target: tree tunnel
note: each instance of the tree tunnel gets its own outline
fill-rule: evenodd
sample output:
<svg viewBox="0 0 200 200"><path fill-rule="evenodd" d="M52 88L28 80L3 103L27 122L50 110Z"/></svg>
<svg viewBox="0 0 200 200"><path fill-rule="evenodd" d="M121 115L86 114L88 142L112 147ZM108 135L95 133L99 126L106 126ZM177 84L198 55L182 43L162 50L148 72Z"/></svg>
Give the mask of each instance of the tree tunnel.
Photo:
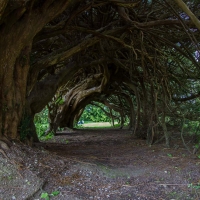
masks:
<svg viewBox="0 0 200 200"><path fill-rule="evenodd" d="M199 41L200 37L199 30L175 2L170 0L162 1L115 1L111 0L107 1L72 1L60 0L44 1L32 0L24 2L3 0L0 7L0 47L0 79L1 83L0 92L0 139L8 141L14 139L38 141L33 121L35 115L47 106L49 113L49 129L55 132L60 127L73 127L75 121L79 119L86 105L96 102L106 105L109 109L119 113L120 128L124 126L125 121L129 119L129 127L135 137L146 139L150 145L157 139L164 137L168 147L171 136L168 130L168 119L174 119L180 121L184 118L191 120L199 120L199 111L193 107L198 107L200 67L199 60ZM191 1L188 5L194 14L198 14L199 1ZM112 118L117 117L111 112Z"/></svg>

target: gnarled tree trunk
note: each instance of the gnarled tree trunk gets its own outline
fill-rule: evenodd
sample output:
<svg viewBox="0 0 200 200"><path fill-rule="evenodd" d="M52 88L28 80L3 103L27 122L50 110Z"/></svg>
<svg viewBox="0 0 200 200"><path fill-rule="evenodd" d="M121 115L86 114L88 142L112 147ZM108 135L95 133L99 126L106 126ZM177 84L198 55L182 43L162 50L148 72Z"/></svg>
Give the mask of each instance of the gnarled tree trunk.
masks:
<svg viewBox="0 0 200 200"><path fill-rule="evenodd" d="M5 135L4 136L11 139L15 139L18 138L17 129L18 126L21 120L22 115L25 107L26 95L26 85L27 77L29 69L29 55L31 47L31 45L27 45L27 46L23 48L19 55L16 59L11 56L1 58L2 62L1 61L1 65L3 65L3 71L1 79L2 82L1 87L2 91L1 106L2 104L1 114L0 114L2 119L1 136ZM11 53L15 51L16 49L9 48ZM5 56L2 53L1 56ZM5 60L3 59L6 58Z"/></svg>
<svg viewBox="0 0 200 200"><path fill-rule="evenodd" d="M72 1L68 0L69 1L64 0L42 1L40 5L36 2L32 0L28 3L24 1L14 1L11 3L6 0L1 0L0 5L0 76L0 139L8 138L8 140L15 139L20 139L20 134L18 130L18 127L23 125L25 117L25 110L27 91L27 80L30 69L30 62L29 55L31 51L32 42L34 37L45 25L69 6ZM29 126L33 126L33 116L28 116L32 121Z"/></svg>

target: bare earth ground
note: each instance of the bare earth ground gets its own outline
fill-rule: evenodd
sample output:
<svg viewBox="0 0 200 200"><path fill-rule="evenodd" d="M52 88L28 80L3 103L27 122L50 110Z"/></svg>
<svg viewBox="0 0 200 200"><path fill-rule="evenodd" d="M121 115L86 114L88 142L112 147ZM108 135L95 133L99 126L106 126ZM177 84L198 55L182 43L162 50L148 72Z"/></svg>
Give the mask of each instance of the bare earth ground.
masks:
<svg viewBox="0 0 200 200"><path fill-rule="evenodd" d="M42 193L48 193L50 199L61 200L104 200L108 199L113 200L191 200L200 199L200 159L189 153L183 146L181 141L177 138L175 148L165 148L164 144L157 144L150 147L146 145L145 141L133 139L132 136L128 130L110 129L105 129L93 130L89 129L87 130L80 130L61 132L51 140L37 144L33 148L23 145L16 144L11 147L11 150L6 151L8 158L7 160L0 150L0 200L20 200L24 199L39 200ZM52 193L60 191L57 196L53 196Z"/></svg>

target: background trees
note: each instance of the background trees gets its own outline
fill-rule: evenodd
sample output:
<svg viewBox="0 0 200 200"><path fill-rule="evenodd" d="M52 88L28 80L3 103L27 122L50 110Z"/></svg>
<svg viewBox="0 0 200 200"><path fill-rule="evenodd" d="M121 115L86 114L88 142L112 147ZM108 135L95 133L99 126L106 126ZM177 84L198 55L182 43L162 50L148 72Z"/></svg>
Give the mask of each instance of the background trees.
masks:
<svg viewBox="0 0 200 200"><path fill-rule="evenodd" d="M29 128L23 138L33 137L37 140L33 122L34 115L39 112L47 105L49 106L50 128L55 131L59 127L73 127L74 121L78 120L85 106L95 101L104 104L119 114L122 127L125 120L128 116L130 127L136 136L148 139L149 144L153 142L155 137L165 136L166 144L170 144L170 137L166 124L168 118L179 118L198 119L199 115L191 109L183 110L184 105L194 105L194 99L199 98L199 31L185 13L172 1L115 1L111 0L107 1L68 1L60 0L43 1L31 0L27 2L16 2L3 0L0 12L0 46L4 48L0 49L0 59L1 101L0 118L1 138L18 139L21 131L17 132L17 127L22 126L25 122ZM199 2L193 1L187 4L194 14L198 14ZM58 103L62 98L62 104Z"/></svg>
<svg viewBox="0 0 200 200"><path fill-rule="evenodd" d="M109 122L110 120L109 113L109 109L105 106L101 104L97 103L92 103L94 104L90 104L86 106L80 118L79 119L82 123L82 121L84 122L88 121L99 122Z"/></svg>

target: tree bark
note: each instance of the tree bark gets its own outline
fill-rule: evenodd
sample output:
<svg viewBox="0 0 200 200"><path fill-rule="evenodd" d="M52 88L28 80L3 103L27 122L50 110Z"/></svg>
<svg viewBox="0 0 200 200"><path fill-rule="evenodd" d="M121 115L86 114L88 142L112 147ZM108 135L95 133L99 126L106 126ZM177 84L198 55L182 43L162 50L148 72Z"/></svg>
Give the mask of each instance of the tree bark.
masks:
<svg viewBox="0 0 200 200"><path fill-rule="evenodd" d="M8 8L15 11L7 14L4 19L4 12L7 8L6 6L13 6L9 4L8 5L6 0L2 0L0 4L0 46L1 47L0 54L0 101L0 139L5 138L10 139L20 139L20 133L16 130L20 124L22 117L25 112L24 110L26 102L26 97L27 87L26 89L28 75L30 66L29 65L29 55L31 50L32 42L34 37L44 26L46 24L63 11L72 1L61 0L47 1L43 1L41 7L31 7L32 3L34 4L34 0L29 4L29 8L25 3L20 3L20 0L17 8ZM3 25L1 25L3 21Z"/></svg>
<svg viewBox="0 0 200 200"><path fill-rule="evenodd" d="M4 64L3 65L3 71L1 79L2 83L1 86L2 92L1 90L2 96L1 103L2 107L1 112L2 121L1 130L1 135L3 135L8 138L12 139L16 139L18 136L17 131L16 131L23 113L23 110L25 106L26 88L26 82L29 69L29 55L31 47L31 45L24 47L16 60L12 59L12 57L9 61L9 57L6 61L0 63Z"/></svg>
<svg viewBox="0 0 200 200"><path fill-rule="evenodd" d="M6 8L8 1L9 0L1 0L0 3L0 21L4 12L5 7Z"/></svg>

